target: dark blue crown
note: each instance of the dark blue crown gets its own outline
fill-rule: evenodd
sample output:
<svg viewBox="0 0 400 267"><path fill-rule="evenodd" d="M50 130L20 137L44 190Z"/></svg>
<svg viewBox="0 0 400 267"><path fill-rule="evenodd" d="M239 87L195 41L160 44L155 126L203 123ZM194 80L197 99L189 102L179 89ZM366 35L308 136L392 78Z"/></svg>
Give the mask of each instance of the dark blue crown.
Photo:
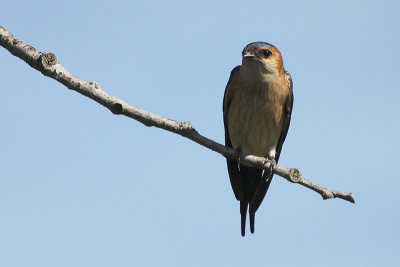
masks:
<svg viewBox="0 0 400 267"><path fill-rule="evenodd" d="M273 45L265 42L257 41L259 42L253 42L247 45L246 47L249 49L262 49L274 47Z"/></svg>

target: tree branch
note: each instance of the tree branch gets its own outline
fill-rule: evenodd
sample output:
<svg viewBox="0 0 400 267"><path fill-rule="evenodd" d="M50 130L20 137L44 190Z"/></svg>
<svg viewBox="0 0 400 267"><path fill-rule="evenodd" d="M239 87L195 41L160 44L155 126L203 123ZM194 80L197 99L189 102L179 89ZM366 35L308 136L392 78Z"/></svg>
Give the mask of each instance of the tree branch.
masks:
<svg viewBox="0 0 400 267"><path fill-rule="evenodd" d="M97 82L89 82L72 75L59 63L55 55L50 52L43 53L17 39L5 29L0 26L0 44L12 54L18 57L43 74L58 81L68 88L88 97L109 109L112 113L124 115L140 122L149 127L154 126L178 134L214 151L227 158L239 160L239 157L241 162L249 164L258 168L266 170L271 167L271 162L263 158L250 155L241 154L234 150L218 143L199 134L195 129L190 122L180 122L173 120L151 113L129 104L120 99L105 92ZM274 166L273 170L275 174L280 176L291 182L300 184L320 194L323 199L340 198L355 204L355 201L352 193L346 194L317 185L303 178L299 170L292 168L286 168L279 166Z"/></svg>

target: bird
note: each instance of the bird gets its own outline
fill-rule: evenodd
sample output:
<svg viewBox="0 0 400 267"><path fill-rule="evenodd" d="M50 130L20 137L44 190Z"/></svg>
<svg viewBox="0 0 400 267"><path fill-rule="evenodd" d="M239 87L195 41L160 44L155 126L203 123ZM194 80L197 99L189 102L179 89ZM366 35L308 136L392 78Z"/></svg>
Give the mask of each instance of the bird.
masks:
<svg viewBox="0 0 400 267"><path fill-rule="evenodd" d="M267 192L273 176L273 167L278 163L283 144L286 138L290 123L293 105L293 82L290 74L285 70L281 53L274 45L266 42L258 41L246 45L242 52L242 65L237 66L232 70L225 90L223 102L223 116L225 132L225 146L235 149L240 153L264 157L271 162L271 168L267 170L262 170L251 166L239 160L227 159L227 166L231 184L235 197L240 203L241 225L241 235L245 237L245 232L247 209L249 212L250 232L254 233L255 214Z"/></svg>

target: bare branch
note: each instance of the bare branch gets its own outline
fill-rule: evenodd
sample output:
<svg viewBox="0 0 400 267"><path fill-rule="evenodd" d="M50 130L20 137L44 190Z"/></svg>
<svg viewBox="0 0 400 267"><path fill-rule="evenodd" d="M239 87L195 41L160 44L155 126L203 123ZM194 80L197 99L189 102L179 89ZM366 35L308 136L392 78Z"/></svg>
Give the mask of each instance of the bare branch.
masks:
<svg viewBox="0 0 400 267"><path fill-rule="evenodd" d="M18 57L43 74L58 81L68 88L88 97L109 109L112 113L124 115L140 122L149 127L154 126L178 134L214 151L227 158L238 160L240 156L240 161L265 170L271 168L271 163L264 158L250 155L240 154L235 150L220 144L199 134L195 129L190 122L180 122L173 120L151 113L129 104L120 99L105 92L96 81L91 82L83 80L69 73L58 61L55 55L50 52L43 53L17 39L5 29L0 26L0 44L12 54ZM315 184L303 178L299 170L292 168L286 168L279 166L273 166L274 173L282 177L291 182L300 184L320 194L323 199L336 198L340 198L355 203L355 201L352 193L344 194Z"/></svg>

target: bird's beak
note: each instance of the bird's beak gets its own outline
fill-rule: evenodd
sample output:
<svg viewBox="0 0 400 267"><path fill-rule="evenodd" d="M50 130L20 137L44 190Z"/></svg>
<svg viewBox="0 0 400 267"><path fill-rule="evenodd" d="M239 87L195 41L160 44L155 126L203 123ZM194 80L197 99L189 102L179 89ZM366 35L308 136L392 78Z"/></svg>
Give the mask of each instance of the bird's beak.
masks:
<svg viewBox="0 0 400 267"><path fill-rule="evenodd" d="M249 51L246 51L243 56L243 58L251 58L255 57L255 54Z"/></svg>

